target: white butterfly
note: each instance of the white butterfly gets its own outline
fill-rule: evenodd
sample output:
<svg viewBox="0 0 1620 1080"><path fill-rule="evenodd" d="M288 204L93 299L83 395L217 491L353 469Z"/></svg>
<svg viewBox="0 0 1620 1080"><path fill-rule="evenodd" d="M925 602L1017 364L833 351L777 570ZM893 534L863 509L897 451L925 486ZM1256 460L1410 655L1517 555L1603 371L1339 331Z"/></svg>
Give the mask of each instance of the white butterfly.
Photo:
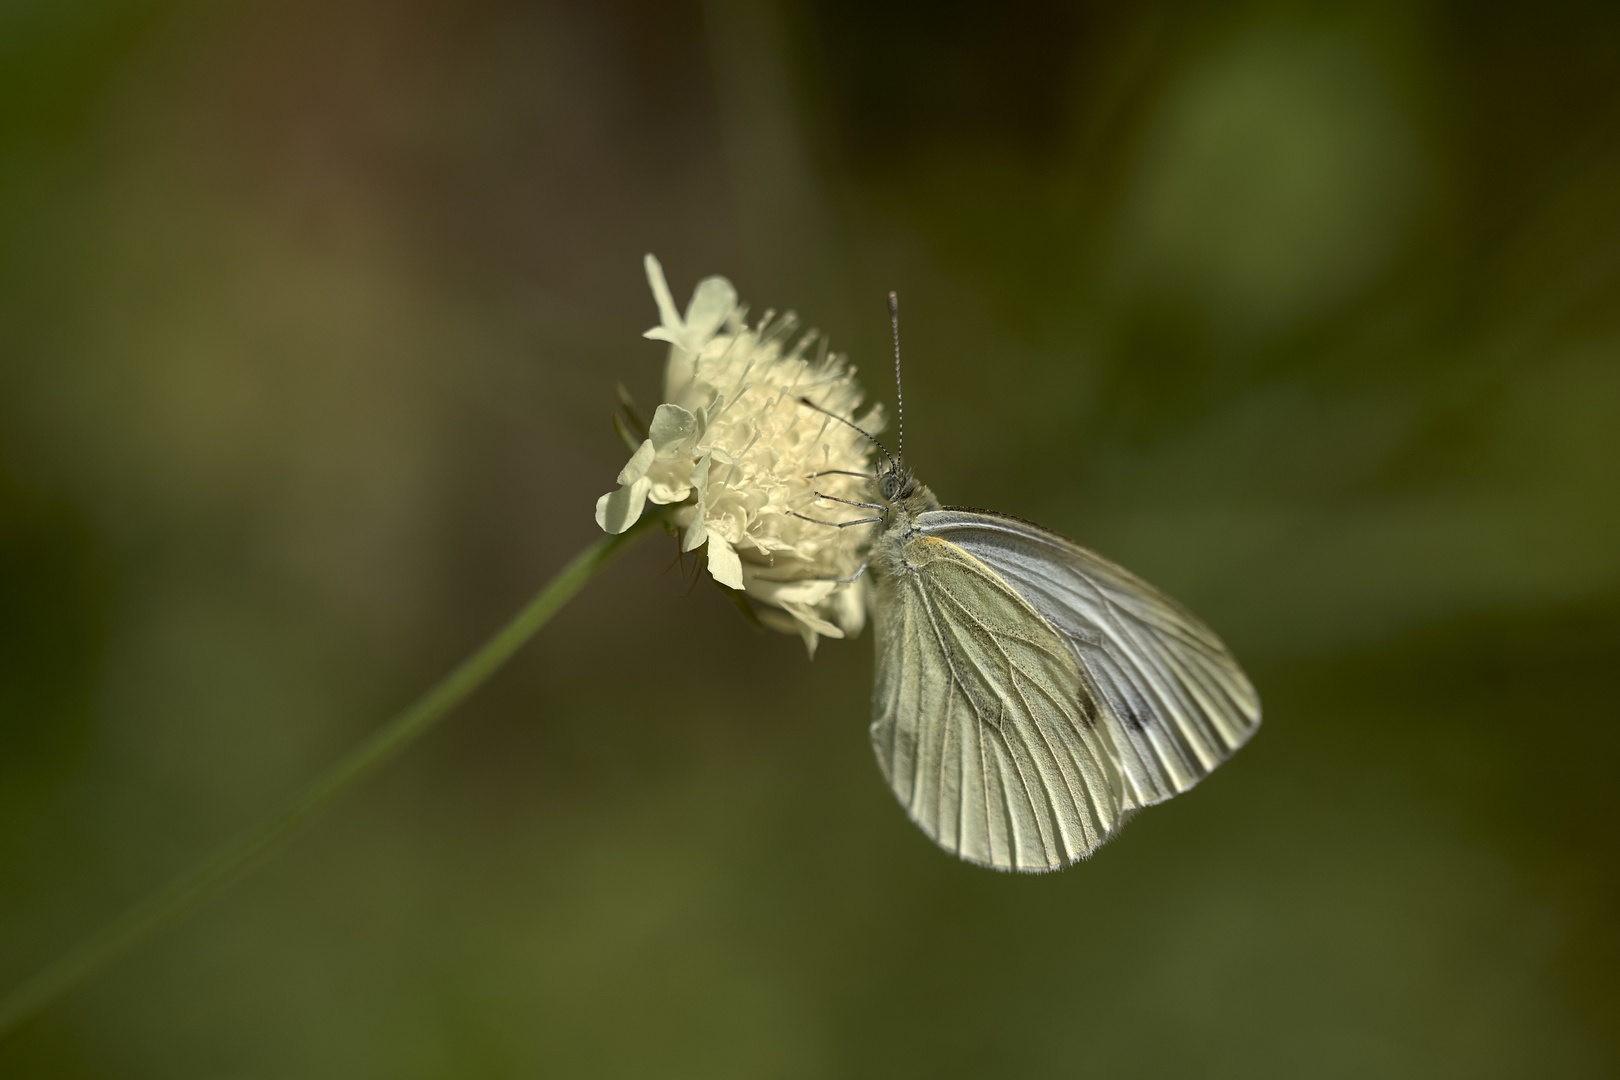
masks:
<svg viewBox="0 0 1620 1080"><path fill-rule="evenodd" d="M1000 869L1048 872L1086 857L1114 835L1132 812L1185 792L1240 747L1260 724L1260 704L1252 685L1214 632L1154 587L1080 545L1027 521L983 510L946 507L895 458L876 477L878 503L860 504L882 512L870 557L877 660L870 736L881 770L910 817L939 846L970 862Z"/></svg>

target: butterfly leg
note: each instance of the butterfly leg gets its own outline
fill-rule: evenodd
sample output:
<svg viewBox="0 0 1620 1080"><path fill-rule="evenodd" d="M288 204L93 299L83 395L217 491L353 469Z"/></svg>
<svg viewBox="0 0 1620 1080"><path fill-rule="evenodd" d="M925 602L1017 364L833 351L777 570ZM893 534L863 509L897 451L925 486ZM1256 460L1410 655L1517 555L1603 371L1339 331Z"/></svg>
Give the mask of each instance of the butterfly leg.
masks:
<svg viewBox="0 0 1620 1080"><path fill-rule="evenodd" d="M811 479L826 475L843 475L854 476L869 480L877 480L877 475L870 473L857 472L848 470L823 470L809 474Z"/></svg>
<svg viewBox="0 0 1620 1080"><path fill-rule="evenodd" d="M842 578L807 578L798 580L827 582L847 584L858 581L869 567L872 558L868 557L859 566L851 576Z"/></svg>
<svg viewBox="0 0 1620 1080"><path fill-rule="evenodd" d="M854 573L849 577L843 578L825 579L838 583L854 583L864 574L869 567L872 559L869 555L858 567Z"/></svg>
<svg viewBox="0 0 1620 1080"><path fill-rule="evenodd" d="M884 511L886 517L887 507L881 504L876 504L849 500L816 492L815 495L818 498L841 503L861 508L865 508Z"/></svg>
<svg viewBox="0 0 1620 1080"><path fill-rule="evenodd" d="M884 517L869 517L846 522L836 522L813 518L789 510L790 515L813 523L842 528L858 525L883 521Z"/></svg>

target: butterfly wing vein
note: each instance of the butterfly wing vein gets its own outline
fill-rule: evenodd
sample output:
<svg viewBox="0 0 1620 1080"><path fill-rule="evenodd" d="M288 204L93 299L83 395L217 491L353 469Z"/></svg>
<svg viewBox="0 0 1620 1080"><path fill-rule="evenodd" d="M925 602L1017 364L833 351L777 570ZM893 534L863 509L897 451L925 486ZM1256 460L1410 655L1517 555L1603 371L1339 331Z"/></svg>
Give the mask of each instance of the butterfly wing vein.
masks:
<svg viewBox="0 0 1620 1080"><path fill-rule="evenodd" d="M1098 703L1125 781L1125 800L1129 808L1151 805L1185 791L1227 758L1250 737L1260 722L1260 705L1253 687L1218 637L1195 617L1152 586L1095 553L1030 523L980 511L942 510L920 515L921 534L956 546L985 564L1065 639Z"/></svg>
<svg viewBox="0 0 1620 1080"><path fill-rule="evenodd" d="M1118 827L1123 809L1121 779L1074 652L1031 606L979 560L948 543L924 539L908 544L907 560L916 569L879 585L886 593L876 605L879 657L872 736L881 768L911 818L941 846L972 862L1005 869L1044 870L1062 867L1090 853Z"/></svg>

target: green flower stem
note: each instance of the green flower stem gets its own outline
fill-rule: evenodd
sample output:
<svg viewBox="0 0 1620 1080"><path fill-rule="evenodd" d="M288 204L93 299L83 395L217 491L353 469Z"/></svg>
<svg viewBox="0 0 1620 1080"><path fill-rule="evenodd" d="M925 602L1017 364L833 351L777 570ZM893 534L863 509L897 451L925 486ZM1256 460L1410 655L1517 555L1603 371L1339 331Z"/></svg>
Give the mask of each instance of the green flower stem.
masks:
<svg viewBox="0 0 1620 1080"><path fill-rule="evenodd" d="M624 534L603 537L574 558L523 609L432 689L389 721L331 769L298 792L280 813L239 835L0 999L0 1039L8 1034L149 937L215 895L306 826L338 796L382 766L435 725L491 676L603 567L660 518L648 513Z"/></svg>

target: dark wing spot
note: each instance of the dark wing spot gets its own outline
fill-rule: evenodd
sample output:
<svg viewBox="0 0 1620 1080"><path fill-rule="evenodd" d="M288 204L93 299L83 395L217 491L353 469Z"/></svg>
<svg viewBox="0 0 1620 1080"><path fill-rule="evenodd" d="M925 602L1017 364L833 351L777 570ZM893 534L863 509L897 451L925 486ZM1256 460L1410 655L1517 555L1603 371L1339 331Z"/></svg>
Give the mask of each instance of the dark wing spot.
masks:
<svg viewBox="0 0 1620 1080"><path fill-rule="evenodd" d="M1145 702L1138 695L1130 694L1124 698L1121 718L1126 727L1131 731L1140 733L1147 726L1152 723L1153 717Z"/></svg>

